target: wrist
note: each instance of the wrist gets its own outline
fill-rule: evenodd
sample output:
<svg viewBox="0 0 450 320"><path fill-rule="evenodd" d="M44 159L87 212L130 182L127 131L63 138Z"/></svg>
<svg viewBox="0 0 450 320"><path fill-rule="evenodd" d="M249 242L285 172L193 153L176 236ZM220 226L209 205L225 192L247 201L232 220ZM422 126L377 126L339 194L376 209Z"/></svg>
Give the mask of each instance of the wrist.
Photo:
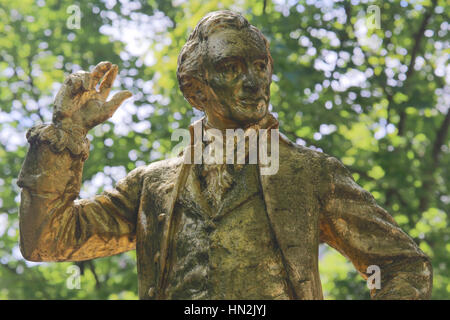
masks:
<svg viewBox="0 0 450 320"><path fill-rule="evenodd" d="M86 137L86 129L76 125L67 126L61 123L56 124L52 123L50 124L42 124L34 126L30 129L28 131L26 136L29 143L45 143L49 144L51 150L55 153L60 153L67 149L73 157L79 158L80 156L83 161L87 159L89 152L89 148L90 144L88 139Z"/></svg>

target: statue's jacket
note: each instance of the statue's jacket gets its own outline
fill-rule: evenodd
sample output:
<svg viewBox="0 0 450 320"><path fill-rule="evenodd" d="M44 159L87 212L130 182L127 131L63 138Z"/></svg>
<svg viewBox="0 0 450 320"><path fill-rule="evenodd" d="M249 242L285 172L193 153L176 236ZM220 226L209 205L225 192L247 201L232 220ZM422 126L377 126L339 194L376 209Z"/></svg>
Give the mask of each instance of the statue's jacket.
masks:
<svg viewBox="0 0 450 320"><path fill-rule="evenodd" d="M138 274L139 294L140 299L166 299L171 252L177 219L176 201L185 188L187 178L192 168L183 155L136 168L116 184L114 189L105 191L92 199L77 199L81 186L83 165L89 153L89 140L59 129L52 124L35 126L27 134L30 147L17 182L22 189L20 212L20 247L24 258L33 261L79 261L113 255L136 249ZM373 299L429 299L432 286L432 269L428 258L385 210L378 205L370 193L361 188L341 162L326 154L293 143L280 133L278 173L271 175L258 175L271 232L278 246L287 276L290 299L323 299L318 264L318 245L325 242L349 259L365 280L377 267L380 271L381 287L371 289Z"/></svg>

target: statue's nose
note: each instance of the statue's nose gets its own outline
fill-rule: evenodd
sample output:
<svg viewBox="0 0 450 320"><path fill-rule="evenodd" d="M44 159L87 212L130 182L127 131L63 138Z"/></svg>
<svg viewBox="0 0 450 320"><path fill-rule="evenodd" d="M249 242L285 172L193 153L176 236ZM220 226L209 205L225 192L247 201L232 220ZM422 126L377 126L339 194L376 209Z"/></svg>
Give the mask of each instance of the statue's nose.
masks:
<svg viewBox="0 0 450 320"><path fill-rule="evenodd" d="M249 71L244 74L243 85L243 89L248 92L255 93L258 91L258 82L254 74L250 71Z"/></svg>

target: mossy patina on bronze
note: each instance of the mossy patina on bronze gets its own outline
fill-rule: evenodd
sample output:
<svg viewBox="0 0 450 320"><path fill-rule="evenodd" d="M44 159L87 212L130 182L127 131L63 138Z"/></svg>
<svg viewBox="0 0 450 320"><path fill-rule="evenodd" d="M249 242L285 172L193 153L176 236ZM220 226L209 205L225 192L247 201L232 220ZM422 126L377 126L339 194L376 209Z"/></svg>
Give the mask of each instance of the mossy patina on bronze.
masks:
<svg viewBox="0 0 450 320"><path fill-rule="evenodd" d="M372 195L356 184L348 170L334 157L294 144L280 133L279 156L279 171L273 175L262 175L260 164L232 165L187 164L183 155L137 168L116 184L115 188L90 199L76 200L80 190L83 165L89 155L89 142L85 136L90 129L108 119L131 93L125 91L117 93L110 101L106 100L119 68L108 62L102 62L91 72L77 72L66 79L55 100L54 118L51 124L34 126L27 134L30 147L18 179L18 185L22 188L20 212L20 247L24 258L33 261L79 261L112 255L136 249L140 299L323 299L318 267L318 246L324 241L347 257L364 278L368 277L367 268L372 265L380 266L382 288L370 290L373 299L429 299L432 287L432 269L428 258L385 210L377 205ZM258 29L250 25L242 15L229 11L211 12L201 20L189 38L179 57L177 74L181 90L192 106L205 112L205 126L221 130L238 128L276 129L279 125L268 110L273 63L267 41ZM99 92L94 88L103 77Z"/></svg>

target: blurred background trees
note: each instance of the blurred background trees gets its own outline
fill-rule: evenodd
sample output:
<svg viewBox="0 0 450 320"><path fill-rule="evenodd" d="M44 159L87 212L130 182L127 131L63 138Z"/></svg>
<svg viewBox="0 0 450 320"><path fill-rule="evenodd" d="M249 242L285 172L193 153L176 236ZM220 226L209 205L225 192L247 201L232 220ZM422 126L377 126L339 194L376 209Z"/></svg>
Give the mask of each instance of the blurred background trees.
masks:
<svg viewBox="0 0 450 320"><path fill-rule="evenodd" d="M90 156L85 166L81 198L89 197L111 187L131 169L168 156L177 142L171 142L170 135L175 128L186 127L202 114L193 110L183 98L176 81L176 58L187 37L201 17L209 11L228 9L239 11L269 39L275 64L272 87L272 112L279 118L281 130L293 141L338 157L351 170L356 181L372 194L432 259L434 270L433 299L450 299L450 231L449 227L450 187L449 126L450 122L449 9L447 0L376 1L216 0L207 1L163 0L106 0L102 1L32 0L12 1L0 0L0 299L137 299L137 282L134 252L80 263L82 289L68 289L67 284L71 263L30 263L23 259L18 248L18 206L20 199L16 179L28 147L24 134L34 123L51 121L53 99L65 76L80 69L89 70L100 61L108 60L119 65L120 74L115 84L115 90L129 89L135 96L123 104L110 121L92 130L89 135L92 144ZM365 282L346 259L323 244L320 249L320 268L325 299L369 299L369 294ZM72 11L66 9L75 4L80 10L80 29L73 29Z"/></svg>

